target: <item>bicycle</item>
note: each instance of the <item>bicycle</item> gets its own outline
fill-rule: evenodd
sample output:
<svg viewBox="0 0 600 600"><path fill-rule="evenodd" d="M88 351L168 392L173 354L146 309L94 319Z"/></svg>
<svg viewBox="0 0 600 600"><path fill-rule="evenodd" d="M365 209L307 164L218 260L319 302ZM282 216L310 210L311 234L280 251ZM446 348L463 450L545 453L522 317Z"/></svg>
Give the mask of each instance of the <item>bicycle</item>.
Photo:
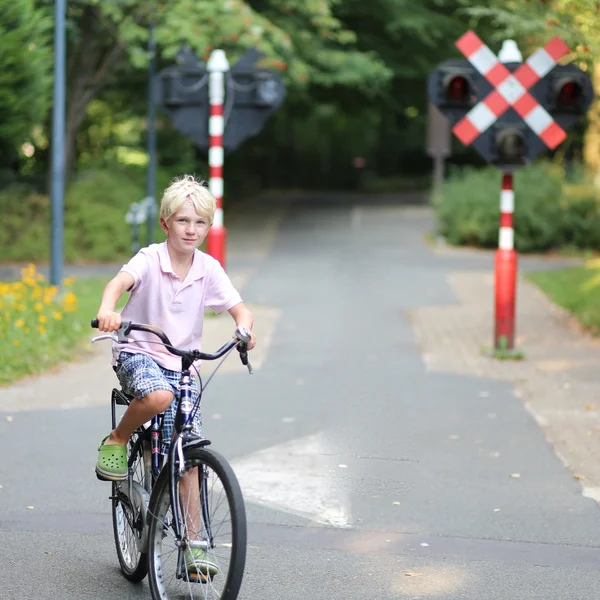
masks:
<svg viewBox="0 0 600 600"><path fill-rule="evenodd" d="M251 332L237 327L234 337L214 353L175 348L163 331L150 325L123 322L117 331L95 337L92 342L108 338L121 343L132 341L127 337L132 330L154 334L171 353L181 357L180 398L176 413L173 434L165 461L161 453L162 413L135 431L128 442L128 476L126 480L112 483L112 506L113 528L118 559L122 573L131 582L141 582L147 575L153 600L171 600L175 598L218 598L222 600L236 600L241 586L246 558L247 530L244 500L238 481L231 467L224 457L208 447L211 442L194 434L192 430L193 418L199 407L203 392L223 361L217 366L204 386L200 378L200 392L196 402L192 402L191 370L195 361L225 359L234 348L239 351L241 362L253 373L246 351ZM117 426L117 406L129 404L133 398L115 387L111 396L112 428ZM216 517L226 508L231 519L219 522ZM172 549L167 551L167 541L170 535L173 539ZM211 503L214 490L218 491L216 503ZM205 558L196 563L194 558L198 553ZM90 324L96 329L99 322L95 318ZM195 561L190 570L189 555ZM172 567L167 564L170 559L175 559ZM217 592L217 584L222 584L221 592ZM222 541L229 531L228 542Z"/></svg>

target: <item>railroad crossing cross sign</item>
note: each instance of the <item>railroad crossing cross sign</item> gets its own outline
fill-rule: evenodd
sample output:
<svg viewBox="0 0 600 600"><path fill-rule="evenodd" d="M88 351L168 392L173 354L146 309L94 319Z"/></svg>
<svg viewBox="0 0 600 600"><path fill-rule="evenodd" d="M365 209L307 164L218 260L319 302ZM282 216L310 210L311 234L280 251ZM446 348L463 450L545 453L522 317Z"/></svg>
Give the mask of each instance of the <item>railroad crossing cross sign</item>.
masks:
<svg viewBox="0 0 600 600"><path fill-rule="evenodd" d="M593 99L593 90L590 77L575 65L562 66L557 63L570 50L558 36L534 52L525 62L502 62L481 40L472 30L462 36L455 44L467 60L450 60L440 64L429 77L429 99L453 125L452 132L465 145L471 145L490 163L509 170L526 164L545 150L553 150L567 138L566 129L587 111Z"/></svg>

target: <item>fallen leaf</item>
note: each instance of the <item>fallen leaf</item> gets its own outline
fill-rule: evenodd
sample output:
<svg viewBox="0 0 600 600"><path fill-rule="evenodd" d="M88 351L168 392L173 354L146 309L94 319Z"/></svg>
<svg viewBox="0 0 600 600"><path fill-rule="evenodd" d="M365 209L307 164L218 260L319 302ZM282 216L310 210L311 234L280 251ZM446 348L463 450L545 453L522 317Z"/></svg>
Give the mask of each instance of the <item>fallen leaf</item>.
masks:
<svg viewBox="0 0 600 600"><path fill-rule="evenodd" d="M27 506L26 508L29 510L33 510L34 508L34 506Z"/></svg>
<svg viewBox="0 0 600 600"><path fill-rule="evenodd" d="M522 476L518 473L513 473L509 475L511 476L509 477L514 478L519 478Z"/></svg>
<svg viewBox="0 0 600 600"><path fill-rule="evenodd" d="M13 422L13 417L11 416L6 416L5 420L8 422Z"/></svg>
<svg viewBox="0 0 600 600"><path fill-rule="evenodd" d="M425 542L421 543L420 545L423 547L429 547L429 544Z"/></svg>
<svg viewBox="0 0 600 600"><path fill-rule="evenodd" d="M400 502L399 501L395 501L391 503L394 505L399 506L400 504Z"/></svg>
<svg viewBox="0 0 600 600"><path fill-rule="evenodd" d="M501 509L500 508L496 508L495 507L494 512L500 512Z"/></svg>
<svg viewBox="0 0 600 600"><path fill-rule="evenodd" d="M573 477L574 478L578 480L582 480L586 478L585 477L581 475L577 474L574 474Z"/></svg>
<svg viewBox="0 0 600 600"><path fill-rule="evenodd" d="M417 577L422 575L422 573L411 572L407 572L406 571L405 576L410 577Z"/></svg>
<svg viewBox="0 0 600 600"><path fill-rule="evenodd" d="M347 465L345 464L339 464L338 466L339 468L343 468L343 469L347 468Z"/></svg>
<svg viewBox="0 0 600 600"><path fill-rule="evenodd" d="M591 403L590 403L586 405L586 409L589 411L595 410L595 405Z"/></svg>

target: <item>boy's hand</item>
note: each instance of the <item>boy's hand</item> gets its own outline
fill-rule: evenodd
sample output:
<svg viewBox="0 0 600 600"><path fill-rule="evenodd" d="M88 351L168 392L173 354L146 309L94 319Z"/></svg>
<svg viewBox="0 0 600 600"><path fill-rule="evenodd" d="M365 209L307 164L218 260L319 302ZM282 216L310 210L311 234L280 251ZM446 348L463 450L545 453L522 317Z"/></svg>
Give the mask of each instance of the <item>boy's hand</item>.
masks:
<svg viewBox="0 0 600 600"><path fill-rule="evenodd" d="M256 337L253 331L251 330L250 329L251 338L247 345L247 349L250 350L251 350L255 347L256 343Z"/></svg>
<svg viewBox="0 0 600 600"><path fill-rule="evenodd" d="M105 332L111 332L117 330L121 325L121 314L113 311L101 310L97 313L98 325L98 330Z"/></svg>

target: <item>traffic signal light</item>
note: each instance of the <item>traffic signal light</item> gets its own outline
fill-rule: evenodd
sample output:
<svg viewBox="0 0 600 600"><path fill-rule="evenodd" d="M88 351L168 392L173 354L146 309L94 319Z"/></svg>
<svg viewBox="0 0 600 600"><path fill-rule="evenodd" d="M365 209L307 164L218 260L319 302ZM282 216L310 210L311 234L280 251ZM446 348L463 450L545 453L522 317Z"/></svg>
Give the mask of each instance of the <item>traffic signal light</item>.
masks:
<svg viewBox="0 0 600 600"><path fill-rule="evenodd" d="M489 163L494 165L502 169L508 169L526 165L529 161L528 156L531 148L531 144L529 139L530 131L526 125L516 122L503 123L501 122L492 127L491 135L488 138L490 144L489 153Z"/></svg>
<svg viewBox="0 0 600 600"><path fill-rule="evenodd" d="M269 73L262 73L258 72L256 76L256 105L263 107L271 107L280 104L282 98L285 94L283 83L280 78L274 76Z"/></svg>
<svg viewBox="0 0 600 600"><path fill-rule="evenodd" d="M469 109L473 104L473 100L475 96L472 84L466 74L456 73L447 73L442 80L442 91L443 93L442 106Z"/></svg>
<svg viewBox="0 0 600 600"><path fill-rule="evenodd" d="M586 112L591 102L593 92L591 88L591 83L588 76L577 67L573 65L557 66L549 76L548 97L548 107L550 111L556 110L562 112L580 115Z"/></svg>

